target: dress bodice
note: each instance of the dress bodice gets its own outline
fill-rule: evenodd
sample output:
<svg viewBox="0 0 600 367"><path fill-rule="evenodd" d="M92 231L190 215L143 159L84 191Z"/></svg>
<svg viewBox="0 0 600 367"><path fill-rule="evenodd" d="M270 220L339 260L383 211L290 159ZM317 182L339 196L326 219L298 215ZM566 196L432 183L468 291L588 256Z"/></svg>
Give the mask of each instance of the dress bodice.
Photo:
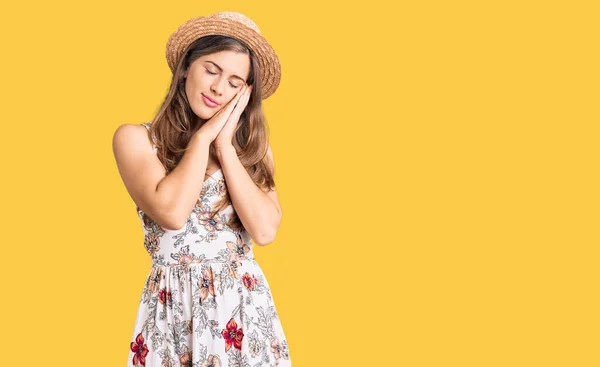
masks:
<svg viewBox="0 0 600 367"><path fill-rule="evenodd" d="M203 262L227 262L231 260L232 256L247 259L254 259L250 234L244 228L235 231L227 224L235 210L231 203L215 215L214 210L218 201L228 193L222 169L219 169L203 182L198 204L197 202L182 228L174 230L169 230L162 227L138 207L136 207L142 226L144 234L144 245L152 259L153 265L168 265L172 266ZM143 123L145 127L149 129L149 123Z"/></svg>

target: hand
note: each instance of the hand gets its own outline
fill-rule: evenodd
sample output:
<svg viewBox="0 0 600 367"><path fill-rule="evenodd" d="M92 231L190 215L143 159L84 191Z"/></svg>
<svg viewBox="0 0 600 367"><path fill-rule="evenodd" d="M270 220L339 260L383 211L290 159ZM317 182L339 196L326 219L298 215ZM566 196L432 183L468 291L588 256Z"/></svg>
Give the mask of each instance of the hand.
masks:
<svg viewBox="0 0 600 367"><path fill-rule="evenodd" d="M218 134L213 143L216 150L230 146L232 146L232 141L241 115L246 107L252 92L252 86L245 85L236 96L237 103L226 122Z"/></svg>
<svg viewBox="0 0 600 367"><path fill-rule="evenodd" d="M201 135L207 138L211 144L217 137L219 133L230 117L240 98L243 94L243 90L241 87L238 92L227 104L208 120L196 131L194 135Z"/></svg>

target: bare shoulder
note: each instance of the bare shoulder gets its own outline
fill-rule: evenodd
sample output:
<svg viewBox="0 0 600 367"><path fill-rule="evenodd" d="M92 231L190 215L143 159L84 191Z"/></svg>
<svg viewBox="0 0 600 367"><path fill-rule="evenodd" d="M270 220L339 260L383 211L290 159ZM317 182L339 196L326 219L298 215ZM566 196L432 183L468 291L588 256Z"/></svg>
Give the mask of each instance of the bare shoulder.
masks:
<svg viewBox="0 0 600 367"><path fill-rule="evenodd" d="M147 130L142 124L133 124L129 123L120 125L115 131L113 135L113 150L116 155L117 150L121 151L125 149L129 151L135 151L139 149L147 150L149 147L152 151L152 145L148 138Z"/></svg>
<svg viewBox="0 0 600 367"><path fill-rule="evenodd" d="M162 198L157 195L157 186L166 174L163 166L153 149L152 143L149 139L147 130L144 126L137 124L123 124L116 129L113 138L113 151L120 175L129 194L138 207L165 228L171 228L173 224L169 214L166 210Z"/></svg>
<svg viewBox="0 0 600 367"><path fill-rule="evenodd" d="M115 130L112 143L113 151L117 163L122 174L131 175L132 171L139 173L142 171L150 170L150 174L154 177L159 177L164 170L153 148L152 143L149 139L147 129L143 126L139 124L122 124Z"/></svg>

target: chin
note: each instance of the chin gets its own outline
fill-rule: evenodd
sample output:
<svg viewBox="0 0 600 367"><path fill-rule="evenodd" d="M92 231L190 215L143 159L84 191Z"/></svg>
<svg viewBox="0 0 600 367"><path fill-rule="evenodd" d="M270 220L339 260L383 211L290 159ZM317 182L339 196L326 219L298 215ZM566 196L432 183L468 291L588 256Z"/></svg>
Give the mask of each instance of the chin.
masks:
<svg viewBox="0 0 600 367"><path fill-rule="evenodd" d="M192 110L196 116L202 119L207 120L214 116L218 111L218 110L208 108L208 107L204 106L201 106L197 107L192 107Z"/></svg>

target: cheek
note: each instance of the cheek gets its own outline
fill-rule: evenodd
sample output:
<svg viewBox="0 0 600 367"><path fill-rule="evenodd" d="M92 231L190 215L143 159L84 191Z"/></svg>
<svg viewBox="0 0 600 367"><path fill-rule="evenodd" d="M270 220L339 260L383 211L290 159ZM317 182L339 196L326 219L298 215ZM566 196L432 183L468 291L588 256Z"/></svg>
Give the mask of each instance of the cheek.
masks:
<svg viewBox="0 0 600 367"><path fill-rule="evenodd" d="M189 77L185 82L185 90L187 97L188 95L188 100L191 99L192 95L194 92L193 83L189 83Z"/></svg>
<svg viewBox="0 0 600 367"><path fill-rule="evenodd" d="M232 91L230 96L228 97L227 101L230 102L230 101L235 99L237 95L238 91L238 89L236 89Z"/></svg>

